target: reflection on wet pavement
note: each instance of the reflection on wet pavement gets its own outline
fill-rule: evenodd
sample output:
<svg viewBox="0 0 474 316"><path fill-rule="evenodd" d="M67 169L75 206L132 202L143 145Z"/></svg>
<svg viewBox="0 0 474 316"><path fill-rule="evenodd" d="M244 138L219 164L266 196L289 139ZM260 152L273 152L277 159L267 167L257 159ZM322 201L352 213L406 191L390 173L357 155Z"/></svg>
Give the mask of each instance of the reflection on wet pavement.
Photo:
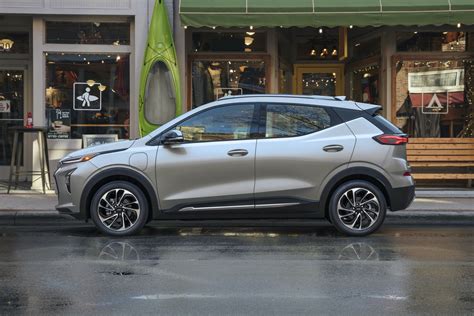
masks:
<svg viewBox="0 0 474 316"><path fill-rule="evenodd" d="M379 232L369 237L353 238L343 236L327 225L300 227L225 227L185 225L181 227L155 226L148 227L138 236L123 238L110 238L99 234L90 225L6 228L0 236L0 314L16 312L27 313L70 313L93 314L101 313L224 314L331 314L432 313L467 314L473 312L474 253L473 248L474 234L471 226L386 226Z"/></svg>

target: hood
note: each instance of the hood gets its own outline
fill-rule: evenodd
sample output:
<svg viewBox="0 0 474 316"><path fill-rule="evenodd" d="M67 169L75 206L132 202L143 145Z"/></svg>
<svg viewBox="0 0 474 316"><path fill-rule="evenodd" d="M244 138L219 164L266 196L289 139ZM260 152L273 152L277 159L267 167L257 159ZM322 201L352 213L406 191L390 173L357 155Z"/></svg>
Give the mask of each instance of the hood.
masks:
<svg viewBox="0 0 474 316"><path fill-rule="evenodd" d="M125 140L123 141L122 141L106 144L95 146L90 147L86 148L70 153L61 159L60 161L74 157L77 157L93 153L98 153L112 151L116 151L125 150L131 147L135 141L136 140Z"/></svg>

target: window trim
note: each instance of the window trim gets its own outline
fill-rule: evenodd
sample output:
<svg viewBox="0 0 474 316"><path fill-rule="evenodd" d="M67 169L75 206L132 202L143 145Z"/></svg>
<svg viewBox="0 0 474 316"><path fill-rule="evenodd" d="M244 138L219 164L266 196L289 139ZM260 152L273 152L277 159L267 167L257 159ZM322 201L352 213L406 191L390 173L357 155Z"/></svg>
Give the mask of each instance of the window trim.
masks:
<svg viewBox="0 0 474 316"><path fill-rule="evenodd" d="M165 146L162 142L162 136L171 130L175 129L179 124L205 112L215 109L230 106L241 105L245 105L249 104L254 106L251 124L250 125L250 138L240 139L220 140L198 141L184 141L182 144L208 143L212 143L234 141L241 141L254 140L258 139L258 134L259 124L258 120L261 114L260 103L256 102L237 102L235 103L230 103L218 105L199 111L190 116L186 117L170 127L166 129L154 137L146 143L146 145L155 146Z"/></svg>
<svg viewBox="0 0 474 316"><path fill-rule="evenodd" d="M301 137L317 133L340 124L344 122L341 119L331 107L322 106L318 105L304 104L291 104L280 102L270 102L261 105L262 110L260 112L259 122L258 139L283 139ZM276 137L266 137L266 123L267 105L282 105L291 106L314 107L324 109L330 117L331 122L330 126L322 129L305 134L301 135L288 136Z"/></svg>

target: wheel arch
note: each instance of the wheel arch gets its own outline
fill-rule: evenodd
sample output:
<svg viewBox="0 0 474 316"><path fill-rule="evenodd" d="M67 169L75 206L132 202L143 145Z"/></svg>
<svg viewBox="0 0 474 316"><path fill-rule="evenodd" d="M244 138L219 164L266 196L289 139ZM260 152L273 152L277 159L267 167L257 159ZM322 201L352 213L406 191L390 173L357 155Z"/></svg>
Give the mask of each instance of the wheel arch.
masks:
<svg viewBox="0 0 474 316"><path fill-rule="evenodd" d="M335 190L342 184L349 181L354 180L363 180L371 183L379 188L383 194L386 200L388 206L390 209L391 201L390 192L392 188L389 182L383 174L377 171L370 168L364 167L350 167L343 170L336 174L327 184L322 192L320 200L320 205L323 209L325 216L328 217L328 210L330 199Z"/></svg>
<svg viewBox="0 0 474 316"><path fill-rule="evenodd" d="M94 193L103 185L109 182L120 180L129 182L135 185L141 189L147 200L149 208L148 221L152 220L154 217L154 213L158 211L159 207L157 195L151 181L143 174L133 169L122 167L116 167L104 170L92 176L87 182L82 192L80 200L80 212L85 219L90 219L90 206Z"/></svg>

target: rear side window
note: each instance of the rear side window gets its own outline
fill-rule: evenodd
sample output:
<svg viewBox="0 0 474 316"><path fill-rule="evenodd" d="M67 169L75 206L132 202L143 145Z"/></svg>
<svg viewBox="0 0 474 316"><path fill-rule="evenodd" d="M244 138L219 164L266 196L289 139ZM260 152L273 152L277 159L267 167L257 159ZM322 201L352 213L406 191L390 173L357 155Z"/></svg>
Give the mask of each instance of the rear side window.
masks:
<svg viewBox="0 0 474 316"><path fill-rule="evenodd" d="M301 105L279 104L266 104L265 123L265 128L264 133L266 138L272 138L287 137L300 136L316 132L322 130L331 126L331 117L327 110L321 107Z"/></svg>
<svg viewBox="0 0 474 316"><path fill-rule="evenodd" d="M380 129L386 133L389 132L389 133L398 134L402 134L402 131L399 129L393 124L382 116L380 115L376 115L372 117L374 118L373 119L376 123L375 125L379 127Z"/></svg>

